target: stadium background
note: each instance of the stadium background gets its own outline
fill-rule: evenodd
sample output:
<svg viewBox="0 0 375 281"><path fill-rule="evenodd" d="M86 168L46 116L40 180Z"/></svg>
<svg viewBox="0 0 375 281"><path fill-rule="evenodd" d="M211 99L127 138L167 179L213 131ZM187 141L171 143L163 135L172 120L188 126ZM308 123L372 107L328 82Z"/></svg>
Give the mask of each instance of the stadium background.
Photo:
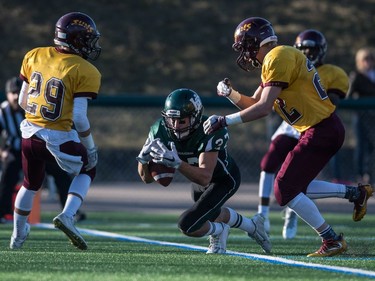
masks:
<svg viewBox="0 0 375 281"><path fill-rule="evenodd" d="M230 77L236 89L250 95L259 82L259 69L247 74L235 64L236 55L231 48L233 32L238 23L249 16L263 16L273 23L281 44L293 44L296 34L307 28L319 29L324 33L329 44L326 61L341 66L348 73L354 69L354 56L358 48L365 46L374 46L375 0L345 1L281 1L277 0L257 1L187 1L179 0L97 1L12 1L0 0L0 32L2 36L0 47L0 57L2 64L0 71L0 84L4 85L8 77L18 75L23 56L31 48L53 44L54 24L61 15L71 11L82 11L93 17L102 35L101 42L103 50L100 59L94 63L103 74L100 96L90 107L89 113L96 141L100 149L97 182L139 182L135 158L145 139L150 125L160 114L165 96L174 88L189 87L197 91L204 99L206 115L214 113L225 114L237 110L226 100L217 101L215 84L224 77ZM230 128L231 139L229 150L240 166L244 182L258 182L260 160L268 146L270 136L280 120L274 115L249 124ZM370 101L359 104L353 101L346 101L338 108L347 130L347 139L338 159L342 180L355 181L353 157L355 142L353 131L353 112L368 107L373 108L374 101ZM328 165L319 177L331 180L334 176L332 166ZM177 176L176 181L184 181L183 177Z"/></svg>

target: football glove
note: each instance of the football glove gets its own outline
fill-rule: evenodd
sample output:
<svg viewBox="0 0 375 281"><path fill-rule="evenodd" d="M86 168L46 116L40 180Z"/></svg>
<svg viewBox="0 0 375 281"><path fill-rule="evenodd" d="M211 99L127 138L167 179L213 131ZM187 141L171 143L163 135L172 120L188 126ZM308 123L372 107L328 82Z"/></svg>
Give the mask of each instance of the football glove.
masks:
<svg viewBox="0 0 375 281"><path fill-rule="evenodd" d="M225 79L219 82L217 86L217 94L220 96L227 97L231 94L232 90L231 84L228 78L225 78Z"/></svg>
<svg viewBox="0 0 375 281"><path fill-rule="evenodd" d="M156 163L166 165L164 166L171 167L177 169L178 169L181 164L182 160L179 157L174 143L172 141L170 145L171 149L170 151L159 139L157 142L157 146L155 146L151 147L151 151L150 153L153 159L152 161Z"/></svg>
<svg viewBox="0 0 375 281"><path fill-rule="evenodd" d="M222 128L227 127L225 116L223 116L211 115L203 124L204 132L207 136L208 135Z"/></svg>
<svg viewBox="0 0 375 281"><path fill-rule="evenodd" d="M85 167L86 171L88 171L94 168L97 164L98 160L98 155L97 148L96 146L90 149L87 149L88 164Z"/></svg>
<svg viewBox="0 0 375 281"><path fill-rule="evenodd" d="M152 142L148 137L138 156L136 157L137 161L144 165L145 164L146 164L153 159L152 158L150 154L151 148L156 142L156 140L152 140Z"/></svg>

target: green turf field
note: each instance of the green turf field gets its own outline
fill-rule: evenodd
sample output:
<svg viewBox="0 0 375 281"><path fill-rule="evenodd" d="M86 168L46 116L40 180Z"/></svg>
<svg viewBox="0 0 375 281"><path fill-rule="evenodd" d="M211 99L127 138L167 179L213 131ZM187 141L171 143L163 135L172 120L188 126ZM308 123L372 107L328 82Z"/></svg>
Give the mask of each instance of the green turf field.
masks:
<svg viewBox="0 0 375 281"><path fill-rule="evenodd" d="M13 227L9 224L0 225L1 250L0 251L0 281L13 280L17 281L26 280L87 280L91 281L128 280L171 280L175 281L192 280L351 280L375 279L375 215L367 215L363 221L356 223L352 222L349 214L344 215L334 214L324 216L337 232L344 232L348 245L348 251L343 255L330 258L307 258L306 254L314 251L320 247L320 241L311 229L299 220L298 235L296 239L286 241L281 238L281 229L283 221L280 213L271 213L271 240L273 244L273 254L268 256L263 254L259 246L242 232L236 229L232 230L228 239L227 249L230 253L223 255L205 255L205 247L209 246L206 238L187 238L179 232L176 226L178 215L142 214L110 212L94 213L89 212L87 221L78 224L88 242L89 247L88 251L80 251L70 245L63 233L48 227L55 213L44 213L42 217L43 226L32 226L30 235L22 250L16 251L9 250L9 239Z"/></svg>

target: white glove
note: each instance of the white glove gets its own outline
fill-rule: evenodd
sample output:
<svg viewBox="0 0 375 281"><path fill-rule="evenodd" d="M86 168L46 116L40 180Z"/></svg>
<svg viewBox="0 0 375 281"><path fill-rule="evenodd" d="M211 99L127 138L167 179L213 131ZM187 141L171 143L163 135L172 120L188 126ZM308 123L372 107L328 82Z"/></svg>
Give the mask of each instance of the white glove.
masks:
<svg viewBox="0 0 375 281"><path fill-rule="evenodd" d="M88 164L85 167L86 171L88 171L94 168L97 164L98 160L98 155L97 148L96 146L90 149L87 149Z"/></svg>
<svg viewBox="0 0 375 281"><path fill-rule="evenodd" d="M228 78L223 79L225 80L219 82L217 86L217 93L219 96L228 97L231 93L233 89L232 88L230 82Z"/></svg>
<svg viewBox="0 0 375 281"><path fill-rule="evenodd" d="M152 140L152 142L148 137L138 156L136 157L137 161L144 165L145 164L146 164L153 159L152 158L150 154L151 148L152 146L156 144L157 139Z"/></svg>
<svg viewBox="0 0 375 281"><path fill-rule="evenodd" d="M227 126L225 116L223 116L211 115L203 124L204 132L207 136L208 135L218 130Z"/></svg>
<svg viewBox="0 0 375 281"><path fill-rule="evenodd" d="M162 164L166 166L178 169L181 164L182 160L179 157L174 143L172 141L171 144L171 150L169 150L159 139L157 142L157 146L155 146L151 147L151 151L150 153L153 159L152 161L156 163Z"/></svg>

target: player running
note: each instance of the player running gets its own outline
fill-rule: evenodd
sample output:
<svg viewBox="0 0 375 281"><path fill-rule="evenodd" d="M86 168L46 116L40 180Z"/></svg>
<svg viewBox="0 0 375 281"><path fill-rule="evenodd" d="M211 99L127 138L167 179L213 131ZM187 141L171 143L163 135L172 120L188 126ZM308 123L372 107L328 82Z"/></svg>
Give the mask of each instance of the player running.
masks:
<svg viewBox="0 0 375 281"><path fill-rule="evenodd" d="M280 206L287 206L297 213L322 239L322 246L316 251L307 256L312 257L323 257L341 254L348 248L342 233L338 235L330 225L326 222L315 204L307 195L309 185L328 162L342 146L345 136L345 129L340 119L335 112L335 108L321 84L321 80L313 64L302 52L291 46L278 45L276 36L271 23L266 19L258 17L251 17L241 22L235 30L233 49L239 53L237 64L247 72L253 67L262 67L261 84L251 97L240 94L223 81L218 86L221 95L228 97L242 111L225 116L211 115L204 123L204 132L209 135L224 127L256 120L266 116L274 110L288 123L301 133L298 142L288 154L276 176L274 187L276 199ZM354 202L354 211L353 215L356 221L362 219L366 212L368 199L374 191L370 185L366 185L363 190L358 188L352 198ZM314 190L324 196L330 192L320 184L316 184Z"/></svg>

